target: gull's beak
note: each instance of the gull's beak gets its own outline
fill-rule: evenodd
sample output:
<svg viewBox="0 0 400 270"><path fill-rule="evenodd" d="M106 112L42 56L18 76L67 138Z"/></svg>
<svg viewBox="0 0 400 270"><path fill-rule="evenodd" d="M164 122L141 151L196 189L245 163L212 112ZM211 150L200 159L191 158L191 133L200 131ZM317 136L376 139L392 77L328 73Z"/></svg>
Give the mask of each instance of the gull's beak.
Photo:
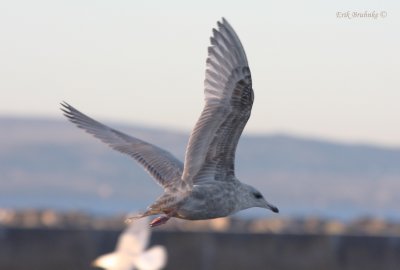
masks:
<svg viewBox="0 0 400 270"><path fill-rule="evenodd" d="M271 204L266 201L266 203L265 208L270 210L275 213L279 213L279 209L275 206Z"/></svg>

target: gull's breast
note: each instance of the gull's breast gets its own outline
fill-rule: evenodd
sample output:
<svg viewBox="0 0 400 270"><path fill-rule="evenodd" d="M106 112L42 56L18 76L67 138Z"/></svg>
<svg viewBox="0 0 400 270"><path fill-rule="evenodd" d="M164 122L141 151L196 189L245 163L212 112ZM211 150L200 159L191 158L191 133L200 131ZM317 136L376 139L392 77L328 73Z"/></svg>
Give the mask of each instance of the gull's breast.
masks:
<svg viewBox="0 0 400 270"><path fill-rule="evenodd" d="M192 220L209 219L228 216L234 212L236 208L236 203L237 203L235 186L230 184L216 181L210 184L195 185L191 193L181 204L177 212L176 217L184 219Z"/></svg>

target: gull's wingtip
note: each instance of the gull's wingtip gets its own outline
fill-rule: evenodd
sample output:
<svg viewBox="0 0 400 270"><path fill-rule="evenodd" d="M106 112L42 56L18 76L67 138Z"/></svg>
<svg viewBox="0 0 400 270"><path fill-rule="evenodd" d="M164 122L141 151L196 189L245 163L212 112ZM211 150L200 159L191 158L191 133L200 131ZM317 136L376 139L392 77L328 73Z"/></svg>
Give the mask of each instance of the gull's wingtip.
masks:
<svg viewBox="0 0 400 270"><path fill-rule="evenodd" d="M222 17L220 21L219 20L218 25L223 25L231 27L230 23L228 21L225 17Z"/></svg>
<svg viewBox="0 0 400 270"><path fill-rule="evenodd" d="M72 106L65 101L61 101L63 102L60 102L60 107L61 105L60 109L64 112L66 111L64 110L70 110L70 109Z"/></svg>
<svg viewBox="0 0 400 270"><path fill-rule="evenodd" d="M60 105L60 109L66 117L66 114L70 113L69 112L69 106L70 106L67 102L63 101L58 105Z"/></svg>
<svg viewBox="0 0 400 270"><path fill-rule="evenodd" d="M75 109L75 108L65 101L63 101L59 103L61 105L60 109L63 113L64 116L68 118L68 119L72 121L73 117L74 119L74 115L73 113Z"/></svg>

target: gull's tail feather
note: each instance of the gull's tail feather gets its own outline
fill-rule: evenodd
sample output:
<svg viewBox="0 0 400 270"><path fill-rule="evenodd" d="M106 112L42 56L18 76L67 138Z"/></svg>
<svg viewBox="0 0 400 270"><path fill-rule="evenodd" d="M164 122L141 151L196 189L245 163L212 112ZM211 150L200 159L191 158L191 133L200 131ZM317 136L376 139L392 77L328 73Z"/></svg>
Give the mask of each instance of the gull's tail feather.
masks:
<svg viewBox="0 0 400 270"><path fill-rule="evenodd" d="M149 216L157 214L159 214L159 211L155 211L154 209L150 209L146 211L126 218L125 220L125 224L130 224L135 220L143 218Z"/></svg>
<svg viewBox="0 0 400 270"><path fill-rule="evenodd" d="M126 222L124 223L128 225L130 224L135 220L148 216L143 214L138 214L138 215L127 217L124 222Z"/></svg>

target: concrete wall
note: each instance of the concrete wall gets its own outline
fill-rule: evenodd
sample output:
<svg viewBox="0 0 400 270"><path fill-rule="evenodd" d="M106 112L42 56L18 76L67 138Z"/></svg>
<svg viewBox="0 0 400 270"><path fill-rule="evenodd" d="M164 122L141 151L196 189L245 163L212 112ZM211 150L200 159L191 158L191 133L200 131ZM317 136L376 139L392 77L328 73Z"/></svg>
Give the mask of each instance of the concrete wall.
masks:
<svg viewBox="0 0 400 270"><path fill-rule="evenodd" d="M282 235L260 234L210 233L174 232L154 231L151 244L161 244L167 247L169 255L169 261L166 269L182 270L243 269L263 269L284 270L288 269L305 270L331 270L335 269L346 270L355 269L370 270L375 269L396 270L400 269L400 238L392 237L331 236L321 235ZM114 231L70 230L20 229L0 229L0 270L78 270L95 269L90 267L90 262L99 255L113 250L119 233Z"/></svg>

